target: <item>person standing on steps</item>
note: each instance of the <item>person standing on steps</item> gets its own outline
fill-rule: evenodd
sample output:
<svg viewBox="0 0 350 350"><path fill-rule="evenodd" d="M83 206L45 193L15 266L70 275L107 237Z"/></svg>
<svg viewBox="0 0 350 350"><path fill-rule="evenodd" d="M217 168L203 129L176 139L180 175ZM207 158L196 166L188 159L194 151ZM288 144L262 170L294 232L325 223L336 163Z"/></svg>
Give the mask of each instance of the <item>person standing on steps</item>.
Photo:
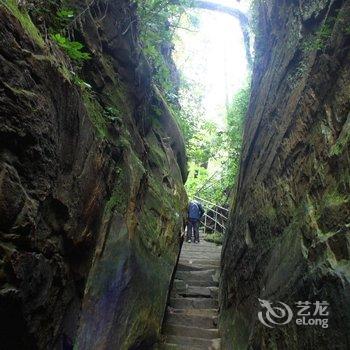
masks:
<svg viewBox="0 0 350 350"><path fill-rule="evenodd" d="M190 243L192 242L192 231L194 236L194 241L195 243L199 243L199 227L200 221L205 212L202 206L198 201L194 200L193 200L189 202L188 211L188 215L187 236L187 242Z"/></svg>

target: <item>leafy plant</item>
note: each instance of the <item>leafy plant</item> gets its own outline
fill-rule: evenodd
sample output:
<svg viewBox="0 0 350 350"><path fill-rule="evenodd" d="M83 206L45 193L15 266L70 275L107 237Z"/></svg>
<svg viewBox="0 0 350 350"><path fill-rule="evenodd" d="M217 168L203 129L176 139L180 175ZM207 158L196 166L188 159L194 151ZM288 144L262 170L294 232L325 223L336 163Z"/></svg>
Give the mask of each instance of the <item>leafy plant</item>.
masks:
<svg viewBox="0 0 350 350"><path fill-rule="evenodd" d="M213 232L215 233L207 234L204 236L204 240L208 242L215 243L217 245L221 245L223 244L223 240L224 236L223 234L218 232Z"/></svg>
<svg viewBox="0 0 350 350"><path fill-rule="evenodd" d="M67 38L58 33L56 34L51 35L51 37L67 54L71 59L78 61L82 61L89 60L91 57L89 53L85 52L82 51L82 50L84 46L82 43L75 41L71 41Z"/></svg>
<svg viewBox="0 0 350 350"><path fill-rule="evenodd" d="M103 114L104 116L107 120L121 122L121 112L114 107L108 107L104 110Z"/></svg>
<svg viewBox="0 0 350 350"><path fill-rule="evenodd" d="M174 2L167 0L137 0L138 6L138 14L140 18L140 28L142 47L144 53L153 69L153 77L154 81L160 89L168 102L173 103L177 101L177 88L172 75L173 68L170 61L172 43L175 35L175 28L185 10L184 6L190 2L190 0L181 0ZM196 23L192 17L191 23Z"/></svg>
<svg viewBox="0 0 350 350"><path fill-rule="evenodd" d="M67 21L71 20L74 16L74 11L70 9L61 9L57 12L57 16L63 20Z"/></svg>
<svg viewBox="0 0 350 350"><path fill-rule="evenodd" d="M323 24L322 26L311 39L307 40L304 46L305 51L322 50L325 46L327 41L331 35L332 33L332 29L329 24Z"/></svg>
<svg viewBox="0 0 350 350"><path fill-rule="evenodd" d="M213 202L226 204L233 186L239 167L242 141L243 125L249 101L250 93L250 86L248 85L236 94L227 112L227 131L220 131L216 126L209 123L200 124L199 129L190 141L190 145L188 149L188 155L190 159L189 165L189 175L186 183L186 187L188 194L191 198L196 195ZM215 168L215 172L208 170Z"/></svg>
<svg viewBox="0 0 350 350"><path fill-rule="evenodd" d="M76 85L85 90L91 90L92 88L93 87L78 76L78 75L74 73L75 74L71 74L72 78L72 80Z"/></svg>
<svg viewBox="0 0 350 350"><path fill-rule="evenodd" d="M61 29L65 27L73 20L74 16L74 11L71 9L66 8L62 8L57 11L54 26L60 30Z"/></svg>

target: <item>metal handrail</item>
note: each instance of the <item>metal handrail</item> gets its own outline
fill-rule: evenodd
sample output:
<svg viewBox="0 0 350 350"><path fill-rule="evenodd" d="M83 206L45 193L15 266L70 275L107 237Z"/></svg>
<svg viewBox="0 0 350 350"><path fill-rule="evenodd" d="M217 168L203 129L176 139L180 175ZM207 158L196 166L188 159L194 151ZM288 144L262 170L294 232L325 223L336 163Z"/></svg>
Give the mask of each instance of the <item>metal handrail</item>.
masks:
<svg viewBox="0 0 350 350"><path fill-rule="evenodd" d="M212 211L216 214L220 216L226 220L229 218L227 217L221 213L217 211L215 211L212 207L208 207L204 205L204 209L205 207L208 211Z"/></svg>
<svg viewBox="0 0 350 350"><path fill-rule="evenodd" d="M215 223L223 229L225 230L225 226L223 225L219 222L214 219L214 218L207 214L202 215L206 218L207 217L214 221ZM206 219L205 222L201 221L202 224L203 222L203 226L204 224L207 228L211 228L210 226L206 224Z"/></svg>
<svg viewBox="0 0 350 350"><path fill-rule="evenodd" d="M214 206L223 210L227 212L228 214L229 210L229 209L222 207L218 205L207 200L201 198L197 196L194 196L194 200L195 199L201 202L201 203L205 202L209 204L210 205Z"/></svg>
<svg viewBox="0 0 350 350"><path fill-rule="evenodd" d="M214 217L211 216L206 213L204 213L204 221L202 218L201 223L203 224L204 228L204 234L206 233L206 229L214 229L214 233L215 231L218 226L225 232L226 229L225 224L228 219L225 215L218 211L220 210L228 214L229 210L229 209L220 206L207 200L201 198L195 195L194 199L202 203L203 207L208 211L214 213ZM207 221L208 217L214 223L214 227L207 225ZM219 222L218 217L219 217L223 218L220 220L225 222Z"/></svg>

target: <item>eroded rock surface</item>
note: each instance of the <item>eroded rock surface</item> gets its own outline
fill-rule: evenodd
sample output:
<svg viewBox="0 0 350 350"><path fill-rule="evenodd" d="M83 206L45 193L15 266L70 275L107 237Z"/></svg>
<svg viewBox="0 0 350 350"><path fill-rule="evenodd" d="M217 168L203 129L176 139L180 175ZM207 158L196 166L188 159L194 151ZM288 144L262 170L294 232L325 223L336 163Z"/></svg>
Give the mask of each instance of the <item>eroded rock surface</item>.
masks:
<svg viewBox="0 0 350 350"><path fill-rule="evenodd" d="M349 239L350 197L349 151L350 121L350 1L283 1L269 0L260 2L255 64L251 100L247 117L241 166L227 237L223 250L221 294L221 327L225 349L349 349L350 345L350 250ZM268 328L258 322L259 298L272 301L280 300L294 307L297 301L326 301L330 303L329 328L298 326L293 322L287 325Z"/></svg>
<svg viewBox="0 0 350 350"><path fill-rule="evenodd" d="M3 349L71 349L74 343L76 349L145 349L156 340L162 323L168 288L180 246L180 236L186 204L183 182L187 173L184 147L180 132L160 93L151 84L151 70L140 52L135 7L128 1L99 1L94 3L71 29L69 34L84 43L93 58L85 63L80 78L71 73L69 61L55 44L43 38L27 15L25 5L19 10L14 0L0 6L0 321L0 342ZM83 2L72 1L79 11L87 5Z"/></svg>

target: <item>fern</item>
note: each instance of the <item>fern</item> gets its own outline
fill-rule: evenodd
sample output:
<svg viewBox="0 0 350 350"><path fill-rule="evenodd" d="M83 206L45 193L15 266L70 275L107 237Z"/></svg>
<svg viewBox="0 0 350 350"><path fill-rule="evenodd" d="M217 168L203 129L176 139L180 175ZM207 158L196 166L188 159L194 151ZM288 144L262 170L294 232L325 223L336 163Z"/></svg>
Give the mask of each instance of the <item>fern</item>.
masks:
<svg viewBox="0 0 350 350"><path fill-rule="evenodd" d="M84 46L82 43L75 41L71 41L67 38L58 33L56 34L51 35L51 37L67 54L71 59L78 61L83 61L91 59L91 55L87 52L83 52L82 50Z"/></svg>

